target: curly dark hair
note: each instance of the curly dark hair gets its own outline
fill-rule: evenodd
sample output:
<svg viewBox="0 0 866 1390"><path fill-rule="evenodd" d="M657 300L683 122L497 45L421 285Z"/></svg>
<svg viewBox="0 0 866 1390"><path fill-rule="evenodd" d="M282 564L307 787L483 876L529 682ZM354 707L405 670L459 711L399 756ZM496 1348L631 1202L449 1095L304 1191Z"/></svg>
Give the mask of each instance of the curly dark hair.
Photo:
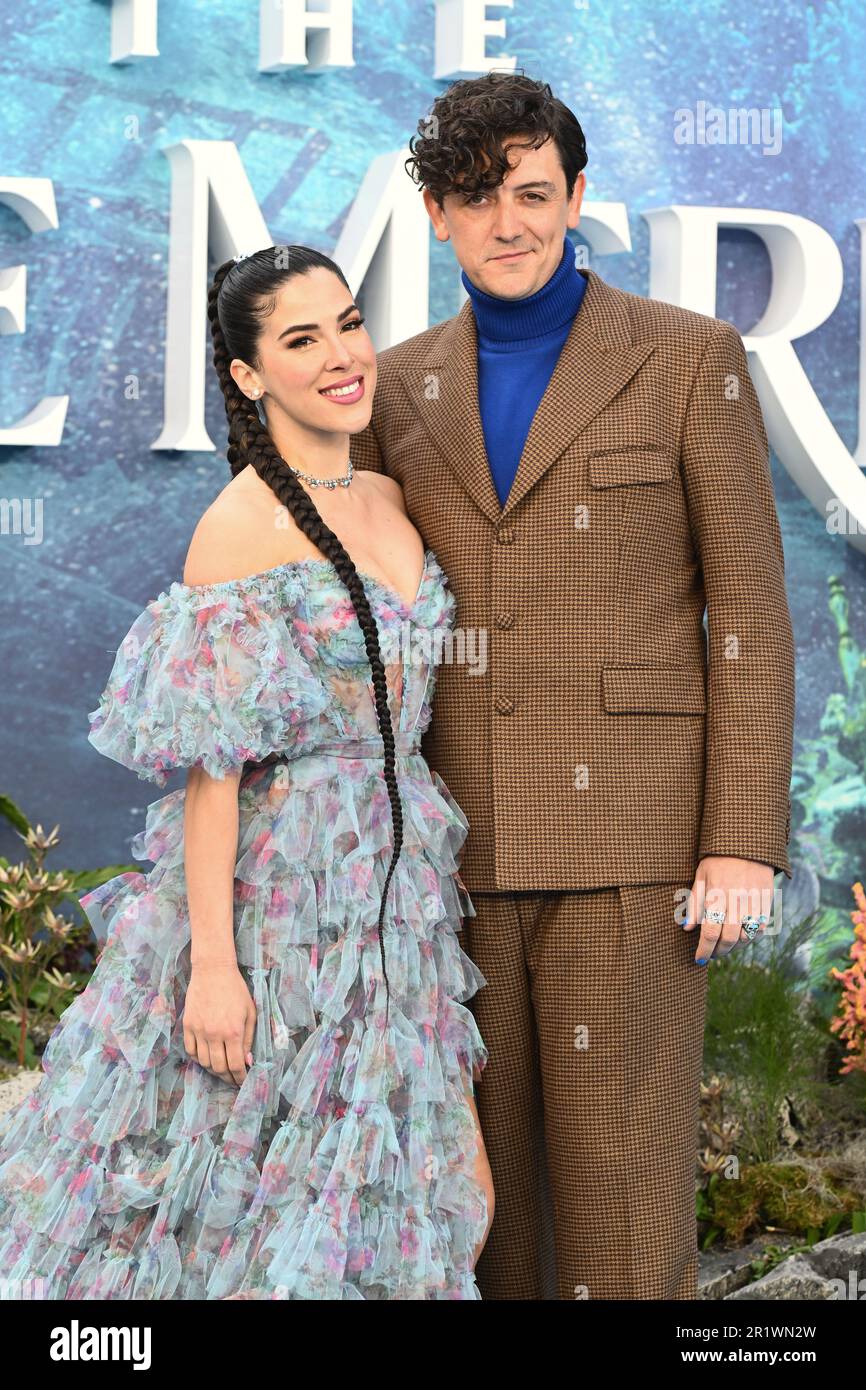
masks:
<svg viewBox="0 0 866 1390"><path fill-rule="evenodd" d="M250 464L288 511L301 530L328 559L347 588L362 631L372 674L377 717L384 744L384 774L391 806L394 843L390 866L384 884L378 922L378 931L383 973L387 992L386 1025L390 1000L382 927L388 889L402 845L403 815L395 769L395 742L377 628L364 587L355 566L336 534L326 525L311 498L280 455L254 403L240 388L230 373L231 360L239 358L254 369L260 366L258 347L263 322L272 313L279 288L295 276L319 267L332 271L353 295L341 269L326 255L306 246L290 245L262 249L238 262L229 259L217 268L208 295L208 316L212 332L214 365L223 392L228 425L227 457L233 477Z"/></svg>
<svg viewBox="0 0 866 1390"><path fill-rule="evenodd" d="M503 147L518 135L526 148L537 148L551 137L558 150L570 199L578 176L587 163L585 139L579 122L569 108L553 94L548 83L534 80L522 72L491 72L477 78L456 81L434 101L430 113L418 121L418 133L408 141L412 155L404 163L414 182L427 187L441 208L446 194L457 191L470 195L491 189L501 183L511 167Z"/></svg>

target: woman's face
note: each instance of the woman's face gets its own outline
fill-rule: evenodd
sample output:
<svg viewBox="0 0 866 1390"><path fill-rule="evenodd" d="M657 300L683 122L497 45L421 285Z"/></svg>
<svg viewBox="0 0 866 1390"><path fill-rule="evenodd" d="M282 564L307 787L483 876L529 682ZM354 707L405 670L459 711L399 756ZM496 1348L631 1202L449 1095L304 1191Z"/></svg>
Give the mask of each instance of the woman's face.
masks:
<svg viewBox="0 0 866 1390"><path fill-rule="evenodd" d="M235 357L230 368L237 385L249 396L259 389L271 424L273 414L286 417L286 422L314 432L360 432L369 423L376 380L376 352L351 294L334 273L320 266L296 275L278 289L274 311L265 320L259 341L260 368L252 369Z"/></svg>

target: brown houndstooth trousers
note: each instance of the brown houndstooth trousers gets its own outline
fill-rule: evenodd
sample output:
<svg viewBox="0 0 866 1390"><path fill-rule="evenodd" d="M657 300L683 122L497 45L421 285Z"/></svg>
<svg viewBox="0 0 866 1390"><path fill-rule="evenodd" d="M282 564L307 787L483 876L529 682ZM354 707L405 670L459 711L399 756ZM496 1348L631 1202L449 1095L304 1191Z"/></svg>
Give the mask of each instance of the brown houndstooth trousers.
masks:
<svg viewBox="0 0 866 1390"><path fill-rule="evenodd" d="M697 1282L695 1171L707 969L694 964L698 936L675 921L676 891L691 884L663 883L585 891L471 892L476 916L463 918L461 943L488 980L468 1002L491 1056L475 1088L479 1118L493 1177L495 1208L492 1226L475 1270L482 1299L695 1299Z"/></svg>

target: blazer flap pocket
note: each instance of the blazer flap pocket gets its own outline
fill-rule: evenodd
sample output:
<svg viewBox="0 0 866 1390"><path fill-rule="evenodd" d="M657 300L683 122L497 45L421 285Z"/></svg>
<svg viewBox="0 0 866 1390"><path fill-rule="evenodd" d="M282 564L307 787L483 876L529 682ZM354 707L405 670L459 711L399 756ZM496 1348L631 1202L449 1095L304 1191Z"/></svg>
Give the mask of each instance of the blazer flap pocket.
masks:
<svg viewBox="0 0 866 1390"><path fill-rule="evenodd" d="M697 714L706 712L706 687L704 670L699 667L638 665L625 663L604 666L602 670L603 700L605 710L612 712L690 713Z"/></svg>
<svg viewBox="0 0 866 1390"><path fill-rule="evenodd" d="M596 488L602 488L635 484L665 482L674 475L674 455L662 446L634 446L594 452L589 459L589 473L591 485Z"/></svg>

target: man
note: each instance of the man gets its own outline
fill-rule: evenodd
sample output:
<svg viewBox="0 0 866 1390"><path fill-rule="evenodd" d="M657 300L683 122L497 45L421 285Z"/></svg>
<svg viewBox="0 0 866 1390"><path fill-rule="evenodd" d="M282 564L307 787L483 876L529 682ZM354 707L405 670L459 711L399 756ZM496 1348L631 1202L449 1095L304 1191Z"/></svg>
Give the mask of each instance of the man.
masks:
<svg viewBox="0 0 866 1390"><path fill-rule="evenodd" d="M491 1058L477 1086L478 1110L493 1175L496 1214L476 1271L482 1298L690 1299L696 1297L695 1161L707 962L759 931L778 869L787 876L794 702L793 644L765 430L740 335L724 321L615 289L592 271L578 271L566 232L578 224L586 156L581 126L546 86L520 74L493 73L453 85L438 98L410 160L438 239L451 242L469 297L455 317L381 353L371 425L351 442L353 461L399 480L410 516L443 566L457 601L456 630L490 634L484 674L446 658L438 667L433 718L422 749L470 821L460 872L476 911L463 920L464 945L489 982L470 1001ZM685 898L700 938L683 930Z"/></svg>

